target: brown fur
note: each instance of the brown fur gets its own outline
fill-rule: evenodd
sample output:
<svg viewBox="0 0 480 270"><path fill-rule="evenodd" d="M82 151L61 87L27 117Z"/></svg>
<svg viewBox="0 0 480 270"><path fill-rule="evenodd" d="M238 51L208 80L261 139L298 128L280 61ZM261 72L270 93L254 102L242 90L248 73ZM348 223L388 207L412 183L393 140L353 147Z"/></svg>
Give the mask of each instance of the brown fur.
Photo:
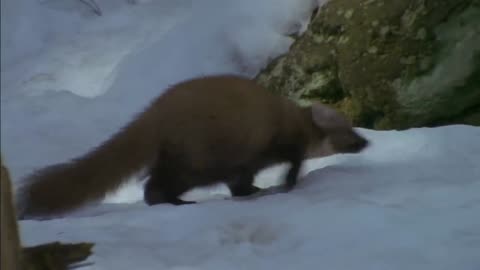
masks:
<svg viewBox="0 0 480 270"><path fill-rule="evenodd" d="M14 199L12 195L12 190L10 177L8 171L0 157L1 169L1 176L0 180L1 192L1 217L0 221L1 225L0 230L1 228L1 269L20 270L21 257L21 246L16 213L14 205Z"/></svg>
<svg viewBox="0 0 480 270"><path fill-rule="evenodd" d="M144 167L148 168L150 177L145 186L145 201L150 205L165 202L176 204L192 203L180 200L177 196L194 187L209 185L219 182L226 182L235 196L250 195L259 189L252 185L254 173L274 163L285 161L293 164L286 177L286 187L291 188L295 185L300 166L307 152L324 143L330 132L349 134L343 152L358 152L366 145L366 141L355 133L345 119L333 110L319 104L309 108L300 108L288 99L275 95L248 79L227 75L220 75L189 80L173 86L157 99L142 113L122 130L94 150L70 162L51 166L34 173L28 180L21 193L24 214L42 215L59 213L74 209L90 201L103 198L107 193L116 189L131 175ZM331 146L331 153L339 152Z"/></svg>

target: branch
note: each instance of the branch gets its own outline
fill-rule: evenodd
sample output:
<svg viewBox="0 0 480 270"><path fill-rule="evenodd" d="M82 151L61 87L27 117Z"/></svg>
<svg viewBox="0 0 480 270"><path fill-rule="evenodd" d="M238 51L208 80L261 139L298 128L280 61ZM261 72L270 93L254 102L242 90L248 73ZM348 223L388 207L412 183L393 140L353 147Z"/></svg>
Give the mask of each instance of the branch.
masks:
<svg viewBox="0 0 480 270"><path fill-rule="evenodd" d="M102 16L102 12L100 8L96 2L94 1L96 0L79 0L88 6L93 10L93 12L99 16Z"/></svg>

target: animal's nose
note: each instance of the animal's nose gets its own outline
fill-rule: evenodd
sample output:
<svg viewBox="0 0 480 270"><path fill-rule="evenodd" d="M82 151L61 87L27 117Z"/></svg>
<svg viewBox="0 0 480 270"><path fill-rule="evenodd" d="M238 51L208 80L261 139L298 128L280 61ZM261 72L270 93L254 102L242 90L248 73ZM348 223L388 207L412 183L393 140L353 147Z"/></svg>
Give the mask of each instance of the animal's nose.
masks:
<svg viewBox="0 0 480 270"><path fill-rule="evenodd" d="M363 138L361 138L358 140L353 144L353 148L357 150L357 151L361 151L362 150L369 145L369 141Z"/></svg>
<svg viewBox="0 0 480 270"><path fill-rule="evenodd" d="M369 141L367 139L363 139L363 137L360 143L360 147L363 148L367 147L369 145Z"/></svg>

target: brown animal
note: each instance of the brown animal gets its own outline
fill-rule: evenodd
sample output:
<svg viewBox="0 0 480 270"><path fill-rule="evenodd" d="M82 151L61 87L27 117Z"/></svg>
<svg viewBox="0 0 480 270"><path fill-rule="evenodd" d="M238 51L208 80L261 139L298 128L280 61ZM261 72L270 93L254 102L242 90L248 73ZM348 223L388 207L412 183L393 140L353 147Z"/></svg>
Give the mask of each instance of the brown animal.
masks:
<svg viewBox="0 0 480 270"><path fill-rule="evenodd" d="M174 85L158 98L143 112L123 129L92 151L69 162L50 166L40 170L28 177L25 185L19 192L23 215L38 215L57 214L74 209L90 201L101 199L108 193L118 188L128 177L146 167L150 175L144 190L144 199L148 205L166 202L178 205L191 203L177 198L183 193L195 187L224 182L228 185L233 196L246 196L260 190L252 184L256 172L277 162L288 162L292 164L286 177L287 191L295 185L302 161L308 156L323 156L336 153L357 153L367 145L367 140L358 135L342 115L324 105L316 104L307 108L301 108L288 99L275 95L249 79L230 75L219 75L192 79Z"/></svg>

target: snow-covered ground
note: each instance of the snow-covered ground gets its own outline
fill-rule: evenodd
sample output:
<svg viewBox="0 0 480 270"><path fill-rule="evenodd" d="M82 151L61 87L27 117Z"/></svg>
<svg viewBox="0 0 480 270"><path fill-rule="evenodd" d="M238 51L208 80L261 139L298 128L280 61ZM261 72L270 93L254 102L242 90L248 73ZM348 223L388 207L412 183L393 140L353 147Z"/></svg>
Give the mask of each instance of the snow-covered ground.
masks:
<svg viewBox="0 0 480 270"><path fill-rule="evenodd" d="M480 128L459 125L432 129L413 129L401 132L360 130L373 144L359 155L339 155L307 162L299 186L290 193L269 194L248 199L229 199L224 187L193 191L184 195L203 200L199 204L180 206L163 205L148 207L141 202L141 186L131 185L110 196L104 204L80 210L64 218L45 221L21 221L23 244L32 245L51 241L96 242L94 252L84 269L114 270L131 269L205 270L230 269L402 269L435 270L447 269L480 270ZM139 0L135 1L97 0L104 16L97 16L80 1L48 0L2 0L1 5L1 144L2 154L16 182L34 169L81 154L113 133L169 84L197 75L228 72L253 76L270 59L287 50L292 41L287 35L304 30L315 0L176 0ZM257 175L257 185L264 187L280 184L285 167L276 167Z"/></svg>
<svg viewBox="0 0 480 270"><path fill-rule="evenodd" d="M271 269L384 269L448 270L453 269L480 270L480 142L480 129L461 125L432 129L417 129L401 132L384 132L362 131L374 144L360 155L342 155L310 161L307 167L310 171L292 192L258 196L251 200L227 200L214 199L187 206L162 205L149 208L142 203L123 205L104 205L73 217L40 222L24 220L21 224L25 244L35 244L57 240L78 242L83 241L95 241L94 255L87 260L92 264L84 269L174 269L178 270ZM281 179L282 172L281 168L265 172L262 178Z"/></svg>

